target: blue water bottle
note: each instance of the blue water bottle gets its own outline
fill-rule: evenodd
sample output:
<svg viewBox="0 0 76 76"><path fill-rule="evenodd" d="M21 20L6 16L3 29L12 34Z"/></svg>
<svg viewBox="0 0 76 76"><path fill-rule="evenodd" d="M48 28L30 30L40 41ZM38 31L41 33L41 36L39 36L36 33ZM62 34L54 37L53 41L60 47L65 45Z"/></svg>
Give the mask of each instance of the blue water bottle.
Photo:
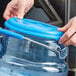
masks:
<svg viewBox="0 0 76 76"><path fill-rule="evenodd" d="M49 47L46 47L32 42L28 40L21 40L11 37L7 37L6 35L3 39L3 40L5 43L4 47L2 48L6 48L3 50L6 50L6 53L1 60L0 65L1 66L0 69L0 74L3 74L0 76L67 76L68 72L68 68L67 64L65 60L67 56L68 52L68 48L62 44L59 44L58 42L60 38L63 34L63 32L57 31L58 27L48 24L33 20L28 19L24 19L20 20L17 18L13 18L9 19L9 20L5 22L5 27L6 25L7 29L23 35L26 37L27 37L33 40L43 44L47 46Z"/></svg>

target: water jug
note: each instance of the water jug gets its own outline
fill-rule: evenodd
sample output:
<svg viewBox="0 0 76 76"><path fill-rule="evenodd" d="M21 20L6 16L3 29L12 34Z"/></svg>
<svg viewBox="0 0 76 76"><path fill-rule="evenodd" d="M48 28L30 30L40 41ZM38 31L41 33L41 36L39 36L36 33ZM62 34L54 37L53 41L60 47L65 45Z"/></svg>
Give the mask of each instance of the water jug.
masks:
<svg viewBox="0 0 76 76"><path fill-rule="evenodd" d="M21 40L11 37L4 36L3 41L4 45L3 43L3 50L7 51L6 52L5 54L0 61L0 72L1 76L43 76L41 75L46 76L67 76L68 71L68 67L66 62L65 59L67 56L68 52L68 48L63 45L64 44L59 44L58 41L61 36L62 33L58 31L57 32L57 27L52 25L48 24L33 20L28 19L18 20L17 18L14 18L10 19L6 22L10 25L22 25L26 24L26 31L28 31L28 33L24 34L23 35L32 39L50 47L50 48L45 47L40 45L27 40ZM51 35L49 37L49 35L51 31ZM29 28L27 27L30 26ZM7 25L6 23L5 25ZM48 34L47 32L48 30ZM21 32L20 34L22 34Z"/></svg>

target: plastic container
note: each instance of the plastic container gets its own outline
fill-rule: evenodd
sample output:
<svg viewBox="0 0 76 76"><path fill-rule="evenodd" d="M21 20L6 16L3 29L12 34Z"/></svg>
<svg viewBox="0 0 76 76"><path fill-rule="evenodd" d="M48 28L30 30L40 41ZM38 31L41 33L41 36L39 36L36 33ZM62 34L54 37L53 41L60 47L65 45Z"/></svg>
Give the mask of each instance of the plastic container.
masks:
<svg viewBox="0 0 76 76"><path fill-rule="evenodd" d="M43 46L41 46L39 45L26 40L21 40L11 37L7 37L5 36L3 40L4 43L5 41L5 44L3 48L4 48L5 51L6 49L6 53L1 60L0 67L0 74L3 74L3 75L0 76L42 76L42 75L45 76L67 76L68 72L68 67L66 61L65 63L65 59L67 56L68 52L68 48L63 45L58 44L58 40L62 36L57 33L55 34L57 35L52 37L48 38L50 37L47 38L43 37L43 33L46 33L46 31L44 32L40 30L37 28L35 28L37 29L33 28L36 29L30 32L29 30L30 33L22 34L33 39L34 40L35 40L47 45L48 46L53 48L51 49L47 48ZM27 22L26 24L26 26L28 22L33 26L35 22L36 26L39 24L40 24L39 28L42 25L43 25L46 27L42 27L45 28L47 27L44 25L47 25L47 24L32 20L26 19L23 20ZM36 31L35 34L36 32L42 34L42 36L39 35L39 37L36 33L36 35L33 33L32 35L31 32L35 31ZM48 28L53 28L57 29L57 27L50 27ZM23 21L21 19L20 21L21 25ZM30 28L32 27L28 28L28 30L32 29ZM49 30L55 32L57 31ZM11 19L9 20L10 22L11 20ZM8 21L6 22L10 23ZM18 21L17 23L19 23ZM27 26L26 27L27 29ZM4 74L5 73L5 75Z"/></svg>

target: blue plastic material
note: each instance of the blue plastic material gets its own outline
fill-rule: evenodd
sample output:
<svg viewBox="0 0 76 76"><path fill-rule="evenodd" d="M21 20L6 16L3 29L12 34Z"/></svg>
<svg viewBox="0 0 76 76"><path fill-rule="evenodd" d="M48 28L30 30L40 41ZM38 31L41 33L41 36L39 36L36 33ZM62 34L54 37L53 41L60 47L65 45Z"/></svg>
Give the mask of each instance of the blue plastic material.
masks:
<svg viewBox="0 0 76 76"><path fill-rule="evenodd" d="M24 36L11 31L0 28L0 33L5 35L17 38L23 40L23 38Z"/></svg>
<svg viewBox="0 0 76 76"><path fill-rule="evenodd" d="M37 21L29 19L25 19L25 18L21 20L17 18L10 18L9 20L5 22L5 25L6 27L21 33L30 35L38 37L50 39L54 39L58 41L63 34L63 32L57 31L58 27L48 24Z"/></svg>

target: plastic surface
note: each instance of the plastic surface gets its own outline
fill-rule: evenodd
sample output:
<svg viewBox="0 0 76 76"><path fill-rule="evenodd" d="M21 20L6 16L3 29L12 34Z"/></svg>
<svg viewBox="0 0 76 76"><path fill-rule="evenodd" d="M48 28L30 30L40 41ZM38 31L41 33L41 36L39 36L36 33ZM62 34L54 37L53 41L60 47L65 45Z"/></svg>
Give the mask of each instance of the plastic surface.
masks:
<svg viewBox="0 0 76 76"><path fill-rule="evenodd" d="M5 26L6 26L8 30L12 31L13 29L13 31L21 34L25 36L25 37L29 36L31 38L35 37L34 38L35 41L38 41L50 47L52 47L52 49L47 48L38 44L31 42L28 40L24 38L26 40L21 40L11 37L6 37L6 35L3 39L5 40L1 43L5 43L3 48L6 52L6 53L1 60L1 62L2 62L6 64L2 64L2 68L0 70L1 70L0 74L3 74L3 72L8 73L7 75L9 76L9 72L10 74L10 76L16 76L14 75L19 76L19 75L26 76L24 75L29 76L54 76L52 75L57 76L67 76L68 67L66 61L65 63L65 59L67 56L68 51L66 47L63 45L58 44L58 42L56 41L54 40L58 40L59 40L59 39L63 34L63 32L56 31L58 27L51 25L40 22L34 20L26 19L20 20L16 18L12 18L10 19L9 20L5 22ZM55 39L53 40L55 41L51 40L51 39ZM43 40L41 39L42 37L43 39ZM4 66L5 65L7 66Z"/></svg>
<svg viewBox="0 0 76 76"><path fill-rule="evenodd" d="M5 35L17 38L23 40L23 38L24 36L11 31L0 28L0 33Z"/></svg>
<svg viewBox="0 0 76 76"><path fill-rule="evenodd" d="M63 46L59 46L57 43L50 41L52 42L48 42L44 40L43 39L44 44L49 43L46 45L53 48L56 50L50 49L49 51L49 49L39 45L33 43L26 40L20 40L10 37L7 38L9 39L5 38L6 43L4 47L5 49L6 47L6 53L3 57L2 61L8 64L12 65L12 64L17 66L24 67L30 71L45 72L47 72L47 75L50 71L50 73L53 72L58 73L56 72L61 73L66 72L68 70L67 65L65 61L65 59L67 55L67 51L66 47L62 45ZM58 51L59 53L60 51L60 57L59 55Z"/></svg>
<svg viewBox="0 0 76 76"><path fill-rule="evenodd" d="M39 72L26 69L22 67L20 67L13 65L9 65L8 63L8 65L4 63L2 63L0 62L1 65L0 70L0 75L3 76L67 76L68 74L67 70L66 72L59 73L55 72L47 72L49 73L45 72Z"/></svg>
<svg viewBox="0 0 76 76"><path fill-rule="evenodd" d="M17 18L13 18L9 19L9 20L5 22L5 26L18 32L25 33L23 34L28 34L34 36L43 38L52 39L59 40L59 39L63 34L63 32L57 31L57 29L58 27L48 24L37 21L34 20L26 19L25 18L21 20Z"/></svg>

